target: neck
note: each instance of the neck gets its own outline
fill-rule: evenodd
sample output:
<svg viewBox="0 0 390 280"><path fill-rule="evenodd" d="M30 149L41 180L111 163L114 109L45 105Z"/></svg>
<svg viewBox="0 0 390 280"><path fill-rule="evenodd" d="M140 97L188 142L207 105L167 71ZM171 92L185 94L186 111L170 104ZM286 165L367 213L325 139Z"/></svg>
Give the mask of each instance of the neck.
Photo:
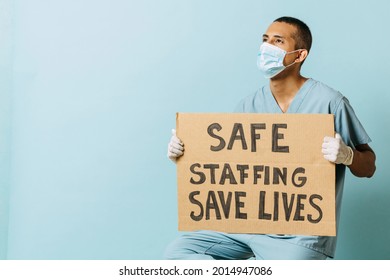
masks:
<svg viewBox="0 0 390 280"><path fill-rule="evenodd" d="M289 75L283 76L276 78L270 79L270 88L273 95L282 111L286 112L291 102L301 87L305 82L308 79L304 77L298 73L295 75Z"/></svg>

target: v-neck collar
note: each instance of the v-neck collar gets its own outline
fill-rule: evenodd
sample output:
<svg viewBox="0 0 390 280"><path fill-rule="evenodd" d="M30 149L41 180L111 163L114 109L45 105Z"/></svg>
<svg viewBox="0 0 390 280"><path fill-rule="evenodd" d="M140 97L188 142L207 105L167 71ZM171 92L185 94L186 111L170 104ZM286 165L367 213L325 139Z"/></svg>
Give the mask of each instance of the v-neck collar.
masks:
<svg viewBox="0 0 390 280"><path fill-rule="evenodd" d="M269 84L267 88L266 86L267 91L266 98L267 98L267 102L272 109L273 112L278 113L297 113L299 109L299 108L303 101L311 86L314 82L310 77L309 79L305 81L305 82L298 91L294 97L288 108L286 112L283 112L276 100L270 88Z"/></svg>

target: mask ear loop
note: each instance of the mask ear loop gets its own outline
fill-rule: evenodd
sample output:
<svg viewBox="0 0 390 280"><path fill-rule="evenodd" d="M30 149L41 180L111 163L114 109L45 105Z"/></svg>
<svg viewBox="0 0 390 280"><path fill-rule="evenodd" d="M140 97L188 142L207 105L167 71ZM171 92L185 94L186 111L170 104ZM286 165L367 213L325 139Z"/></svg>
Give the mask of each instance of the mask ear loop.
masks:
<svg viewBox="0 0 390 280"><path fill-rule="evenodd" d="M290 66L291 66L297 62L295 60L299 58L299 54L294 61L290 64L284 67L286 67L286 68ZM303 50L304 49L300 49L296 50L289 52L286 53L285 56L288 54Z"/></svg>

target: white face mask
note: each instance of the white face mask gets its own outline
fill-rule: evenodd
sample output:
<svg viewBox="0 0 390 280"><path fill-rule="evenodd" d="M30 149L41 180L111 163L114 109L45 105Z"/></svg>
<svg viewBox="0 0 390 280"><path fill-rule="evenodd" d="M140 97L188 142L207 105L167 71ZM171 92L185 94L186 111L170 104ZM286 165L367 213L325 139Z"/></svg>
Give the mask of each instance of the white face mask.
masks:
<svg viewBox="0 0 390 280"><path fill-rule="evenodd" d="M281 72L286 68L294 64L294 62L286 66L283 63L285 56L290 53L296 52L297 50L291 52L287 52L284 50L271 44L265 42L261 44L258 54L257 60L257 64L258 68L262 71L265 78L270 78L274 77Z"/></svg>

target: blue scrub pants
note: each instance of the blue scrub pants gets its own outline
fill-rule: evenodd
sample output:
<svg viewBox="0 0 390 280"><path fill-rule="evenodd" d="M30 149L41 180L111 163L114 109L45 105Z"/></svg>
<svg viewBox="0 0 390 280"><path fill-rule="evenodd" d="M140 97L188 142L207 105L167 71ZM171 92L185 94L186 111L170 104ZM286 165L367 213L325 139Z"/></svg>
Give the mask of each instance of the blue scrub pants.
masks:
<svg viewBox="0 0 390 280"><path fill-rule="evenodd" d="M247 259L253 257L257 259L264 260L323 260L328 257L321 253L306 247L295 244L288 241L289 237L275 237L266 235L250 234L232 234L210 231L198 231L184 234L171 243L167 248L164 257L166 259L183 259L192 260L197 259L238 260Z"/></svg>

